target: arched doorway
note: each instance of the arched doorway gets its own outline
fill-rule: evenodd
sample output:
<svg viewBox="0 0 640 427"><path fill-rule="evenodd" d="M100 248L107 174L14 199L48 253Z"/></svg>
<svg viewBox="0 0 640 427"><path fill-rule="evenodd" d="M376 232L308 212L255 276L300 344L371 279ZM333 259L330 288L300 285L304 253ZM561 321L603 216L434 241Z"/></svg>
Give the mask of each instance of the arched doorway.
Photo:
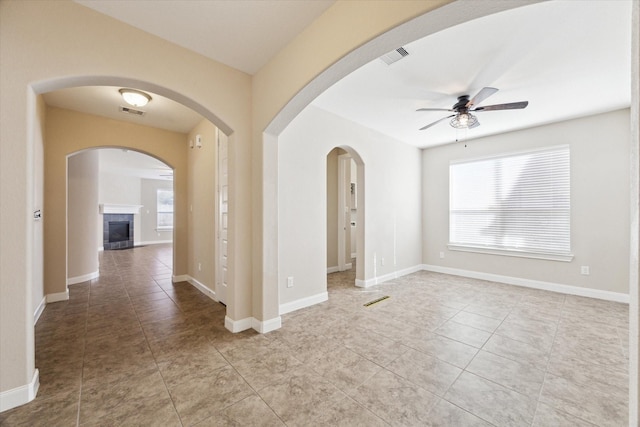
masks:
<svg viewBox="0 0 640 427"><path fill-rule="evenodd" d="M366 261L363 255L363 248L365 224L364 219L364 165L361 158L353 148L346 146L333 148L326 156L327 162L327 273L344 271L354 269L354 284L362 283L364 279L364 266ZM362 265L358 270L358 259Z"/></svg>
<svg viewBox="0 0 640 427"><path fill-rule="evenodd" d="M68 156L67 164L67 284L72 285L97 278L99 269L95 252L130 249L140 246L163 244L168 244L169 259L163 263L172 269L173 223L173 169L165 163L146 154L123 148L97 148L82 151Z"/></svg>

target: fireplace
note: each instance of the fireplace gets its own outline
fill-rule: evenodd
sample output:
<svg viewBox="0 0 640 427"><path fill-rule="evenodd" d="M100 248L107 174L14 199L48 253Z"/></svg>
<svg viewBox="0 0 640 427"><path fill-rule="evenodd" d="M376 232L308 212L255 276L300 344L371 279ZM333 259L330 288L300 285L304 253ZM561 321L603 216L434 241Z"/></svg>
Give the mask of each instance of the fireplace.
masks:
<svg viewBox="0 0 640 427"><path fill-rule="evenodd" d="M125 249L134 247L134 218L133 214L104 214L103 225L103 244L104 250L108 250Z"/></svg>
<svg viewBox="0 0 640 427"><path fill-rule="evenodd" d="M129 240L129 221L110 221L108 225L108 242L118 242L125 241Z"/></svg>

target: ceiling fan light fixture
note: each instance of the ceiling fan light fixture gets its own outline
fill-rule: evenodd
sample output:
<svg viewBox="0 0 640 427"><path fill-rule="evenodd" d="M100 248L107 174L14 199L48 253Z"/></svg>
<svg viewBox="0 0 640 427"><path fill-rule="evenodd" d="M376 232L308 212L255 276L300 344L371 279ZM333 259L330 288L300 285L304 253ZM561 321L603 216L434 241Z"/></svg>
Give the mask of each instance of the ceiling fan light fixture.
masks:
<svg viewBox="0 0 640 427"><path fill-rule="evenodd" d="M478 123L477 117L470 113L460 113L455 116L450 122L451 126L457 129L467 129L474 126Z"/></svg>
<svg viewBox="0 0 640 427"><path fill-rule="evenodd" d="M138 107L142 107L146 105L152 99L151 96L144 92L132 89L127 89L123 88L119 90L119 91L125 102L133 106Z"/></svg>

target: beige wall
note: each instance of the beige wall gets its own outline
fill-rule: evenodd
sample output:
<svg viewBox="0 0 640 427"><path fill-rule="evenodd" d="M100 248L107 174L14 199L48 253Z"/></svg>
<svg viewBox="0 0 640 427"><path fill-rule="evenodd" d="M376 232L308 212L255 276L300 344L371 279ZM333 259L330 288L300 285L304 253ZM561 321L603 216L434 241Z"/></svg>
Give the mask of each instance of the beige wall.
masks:
<svg viewBox="0 0 640 427"><path fill-rule="evenodd" d="M242 213L230 220L231 253L243 259L242 263L230 262L229 281L238 283L230 293L226 312L232 319L250 316L250 235L250 164L238 160L250 157L251 79L249 75L208 59L70 1L55 1L0 1L0 91L2 95L0 102L0 195L2 204L0 251L0 372L0 392L30 383L34 374L33 341L33 313L29 314L32 296L31 279L43 273L42 265L34 264L33 249L34 226L29 213L34 210L33 161L36 139L31 130L37 127L36 94L60 88L78 85L110 85L133 86L169 97L192 108L215 123L229 135L232 147L230 151L230 211Z"/></svg>
<svg viewBox="0 0 640 427"><path fill-rule="evenodd" d="M104 118L57 108L48 108L45 139L45 210L49 213L45 219L45 293L50 294L65 292L66 288L65 253L59 250L58 243L66 240L66 184L67 156L88 148L109 147L124 147L142 152L153 156L173 167L175 183L174 246L174 275L186 274L187 264L187 227L186 208L187 168L186 135Z"/></svg>
<svg viewBox="0 0 640 427"><path fill-rule="evenodd" d="M188 140L194 141L194 148L188 149L188 179L189 183L187 203L189 207L188 220L189 239L188 252L189 263L187 273L193 278L215 292L215 273L216 249L215 228L217 221L215 214L217 168L217 152L216 127L209 121L203 119L188 135ZM195 144L196 135L202 135L202 147L198 148Z"/></svg>
<svg viewBox="0 0 640 427"><path fill-rule="evenodd" d="M98 263L97 248L102 245L97 241L96 224L96 217L98 213L99 163L99 154L97 150L88 150L73 155L68 158L67 195L67 279L77 282L76 278L98 274ZM62 252L64 250L65 240L61 240L57 242L50 242L48 246Z"/></svg>
<svg viewBox="0 0 640 427"><path fill-rule="evenodd" d="M466 145L459 142L423 151L423 263L431 265L480 272L626 294L629 290L629 184L630 180L629 163L630 148L629 109L469 141ZM571 247L575 258L570 262L551 261L454 251L447 250L449 211L449 161L474 158L562 144L571 145ZM589 266L591 275L587 276L580 274L580 266ZM444 260L439 257L440 251L445 253Z"/></svg>
<svg viewBox="0 0 640 427"><path fill-rule="evenodd" d="M33 125L33 149L32 169L30 173L33 178L32 189L33 187L32 202L33 211L40 210L41 215L44 205L44 138L46 118L46 106L42 95L36 96L36 113ZM36 311L43 302L44 296L44 284L42 267L44 258L43 239L44 228L42 219L33 221L32 252L32 265L39 268L32 268L32 276L31 281L32 287L31 291L32 307L31 312L35 314Z"/></svg>

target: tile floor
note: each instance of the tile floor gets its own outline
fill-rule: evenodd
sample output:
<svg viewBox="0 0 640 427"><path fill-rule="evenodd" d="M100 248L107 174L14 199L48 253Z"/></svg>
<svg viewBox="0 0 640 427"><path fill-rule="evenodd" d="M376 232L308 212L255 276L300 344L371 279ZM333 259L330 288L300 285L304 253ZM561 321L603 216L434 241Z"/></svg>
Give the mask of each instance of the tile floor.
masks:
<svg viewBox="0 0 640 427"><path fill-rule="evenodd" d="M626 305L422 271L366 290L353 287L353 272L329 274L329 301L284 316L282 329L263 335L250 331L234 335L223 329L224 308L185 283L170 283L171 246L158 245L101 254L101 278L70 287L70 301L48 304L36 327L36 365L40 371L40 390L34 402L0 414L1 426L114 426L118 425L185 426L386 426L626 426L628 398L628 314ZM386 294L391 298L367 307L362 305Z"/></svg>

